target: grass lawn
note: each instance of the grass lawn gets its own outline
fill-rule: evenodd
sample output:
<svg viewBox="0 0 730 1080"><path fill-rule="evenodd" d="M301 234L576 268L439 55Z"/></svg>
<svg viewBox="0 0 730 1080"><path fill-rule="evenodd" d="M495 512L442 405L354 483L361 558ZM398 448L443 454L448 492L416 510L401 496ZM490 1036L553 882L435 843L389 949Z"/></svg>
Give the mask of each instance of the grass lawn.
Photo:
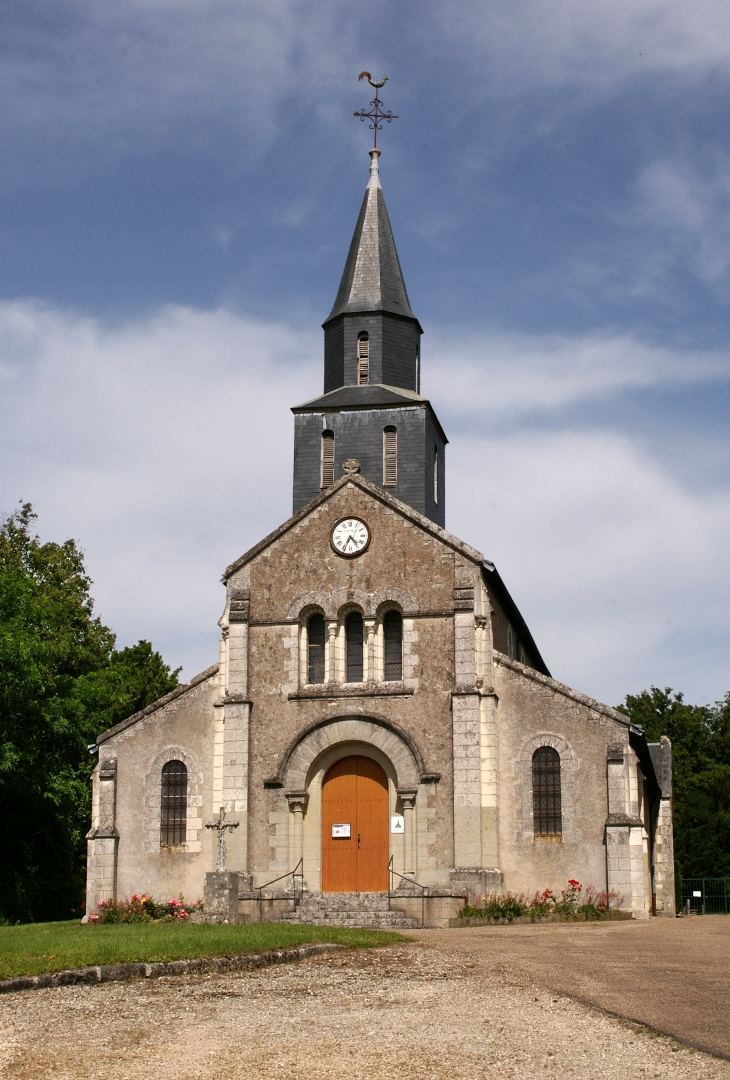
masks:
<svg viewBox="0 0 730 1080"><path fill-rule="evenodd" d="M0 979L57 970L123 962L147 962L260 952L314 942L333 942L355 947L372 947L408 939L396 933L384 931L270 923L227 925L160 923L84 925L74 921L0 926Z"/></svg>

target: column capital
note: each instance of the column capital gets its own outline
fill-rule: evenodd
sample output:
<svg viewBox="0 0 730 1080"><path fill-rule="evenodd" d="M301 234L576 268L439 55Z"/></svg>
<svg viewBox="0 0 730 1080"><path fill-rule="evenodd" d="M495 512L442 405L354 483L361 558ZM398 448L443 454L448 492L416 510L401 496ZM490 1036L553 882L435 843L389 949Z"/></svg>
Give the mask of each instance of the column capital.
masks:
<svg viewBox="0 0 730 1080"><path fill-rule="evenodd" d="M302 813L305 808L308 797L307 791L291 791L284 793L289 806L290 811L295 812L299 809Z"/></svg>

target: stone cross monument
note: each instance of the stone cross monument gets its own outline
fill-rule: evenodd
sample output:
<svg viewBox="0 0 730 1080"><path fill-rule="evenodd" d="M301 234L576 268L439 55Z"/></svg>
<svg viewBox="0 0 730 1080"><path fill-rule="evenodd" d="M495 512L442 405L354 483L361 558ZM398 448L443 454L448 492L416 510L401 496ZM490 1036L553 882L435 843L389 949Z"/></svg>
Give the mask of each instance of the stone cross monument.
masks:
<svg viewBox="0 0 730 1080"><path fill-rule="evenodd" d="M220 807L218 820L206 824L206 828L218 831L218 845L217 868L217 872L225 872L225 862L226 853L225 830L232 830L238 827L240 822L226 821L225 816L226 812L224 807Z"/></svg>

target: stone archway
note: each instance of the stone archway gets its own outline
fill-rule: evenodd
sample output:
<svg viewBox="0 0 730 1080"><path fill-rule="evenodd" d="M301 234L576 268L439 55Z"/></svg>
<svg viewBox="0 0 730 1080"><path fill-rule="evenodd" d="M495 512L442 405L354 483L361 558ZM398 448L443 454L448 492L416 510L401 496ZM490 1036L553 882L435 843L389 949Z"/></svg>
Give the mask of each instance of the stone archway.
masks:
<svg viewBox="0 0 730 1080"><path fill-rule="evenodd" d="M388 780L388 815L403 814L405 821L404 835L391 836L391 852L399 867L408 874L415 873L415 812L416 798L423 766L417 751L405 735L378 718L358 717L338 717L318 724L301 735L285 756L279 773L289 806L289 849L292 866L303 858L304 872L311 892L321 891L322 807L322 785L329 770L341 759L356 756L370 758L380 766Z"/></svg>

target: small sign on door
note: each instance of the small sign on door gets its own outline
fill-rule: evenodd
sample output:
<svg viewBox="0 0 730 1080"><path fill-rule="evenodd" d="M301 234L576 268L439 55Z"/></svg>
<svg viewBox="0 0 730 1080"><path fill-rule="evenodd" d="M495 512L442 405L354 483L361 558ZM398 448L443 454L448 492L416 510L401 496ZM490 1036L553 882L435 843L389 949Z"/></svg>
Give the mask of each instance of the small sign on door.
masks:
<svg viewBox="0 0 730 1080"><path fill-rule="evenodd" d="M350 823L332 824L332 838L351 838L351 827Z"/></svg>
<svg viewBox="0 0 730 1080"><path fill-rule="evenodd" d="M702 892L700 891L693 891L693 897L700 898L702 897Z"/></svg>
<svg viewBox="0 0 730 1080"><path fill-rule="evenodd" d="M404 819L403 815L395 815L391 817L391 834L404 833Z"/></svg>

